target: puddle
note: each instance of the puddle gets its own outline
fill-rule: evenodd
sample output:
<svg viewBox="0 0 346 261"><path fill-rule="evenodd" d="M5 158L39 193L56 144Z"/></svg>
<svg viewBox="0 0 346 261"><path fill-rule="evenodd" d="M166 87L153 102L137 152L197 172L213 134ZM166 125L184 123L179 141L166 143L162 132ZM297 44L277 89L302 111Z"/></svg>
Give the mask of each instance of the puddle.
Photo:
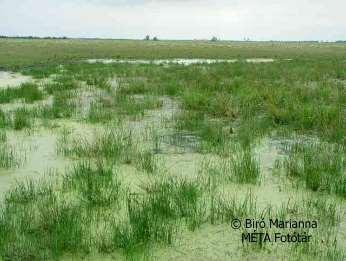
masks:
<svg viewBox="0 0 346 261"><path fill-rule="evenodd" d="M181 132L173 132L172 134L168 134L163 136L162 138L162 142L171 145L181 148L183 153L188 152L193 152L197 151L200 145L200 139L196 136L190 133L186 132L187 133Z"/></svg>
<svg viewBox="0 0 346 261"><path fill-rule="evenodd" d="M97 63L110 64L114 63L123 64L145 64L164 65L175 64L182 65L186 65L186 66L194 64L204 64L227 63L234 63L242 60L234 59L185 59L179 58L177 59L169 59L147 60L130 60L108 59L90 59L86 60L87 63L91 63L92 64ZM251 63L268 63L276 61L274 59L264 58L252 58L250 59L245 59L246 62Z"/></svg>
<svg viewBox="0 0 346 261"><path fill-rule="evenodd" d="M161 130L165 128L164 123L172 119L179 109L179 106L177 102L168 97L161 97L162 107L158 109L150 110L145 112L144 118L137 120L131 120L127 122L126 127L132 131L132 132L138 136L143 136L147 130L154 127L157 130Z"/></svg>
<svg viewBox="0 0 346 261"><path fill-rule="evenodd" d="M237 59L169 59L147 60L129 60L109 59L88 59L87 62L90 63L98 63L109 64L116 63L123 64L121 63L130 64L152 64L156 65L173 64L187 65L198 64L204 64L225 63L232 63L237 62Z"/></svg>
<svg viewBox="0 0 346 261"><path fill-rule="evenodd" d="M75 91L74 98L72 99L76 104L76 113L80 115L81 118L86 119L88 116L90 112L92 104L97 103L97 101L101 99L101 98L105 99L107 98L107 94L103 91L98 89L87 88L83 88Z"/></svg>
<svg viewBox="0 0 346 261"><path fill-rule="evenodd" d="M246 59L246 62L251 63L270 63L275 61L274 59L268 58L253 58L249 59Z"/></svg>
<svg viewBox="0 0 346 261"><path fill-rule="evenodd" d="M17 87L22 84L28 82L32 80L33 79L29 76L25 76L19 73L14 73L10 72L0 71L0 89L11 87L9 88Z"/></svg>
<svg viewBox="0 0 346 261"><path fill-rule="evenodd" d="M30 110L46 106L51 106L53 103L53 96L48 96L47 98L33 103L28 104L23 101L19 99L14 101L14 102L2 104L0 104L0 109L5 112L11 112L15 111L19 109L25 109Z"/></svg>
<svg viewBox="0 0 346 261"><path fill-rule="evenodd" d="M8 143L20 153L20 157L23 161L24 158L23 154L25 153L25 161L22 162L21 166L17 168L12 168L7 170L3 169L0 169L0 200L9 189L18 182L31 178L38 179L44 175L50 170L55 170L63 172L68 165L69 161L65 158L57 156L56 149L56 136L49 131L46 130L30 135L24 132L20 133L8 133Z"/></svg>

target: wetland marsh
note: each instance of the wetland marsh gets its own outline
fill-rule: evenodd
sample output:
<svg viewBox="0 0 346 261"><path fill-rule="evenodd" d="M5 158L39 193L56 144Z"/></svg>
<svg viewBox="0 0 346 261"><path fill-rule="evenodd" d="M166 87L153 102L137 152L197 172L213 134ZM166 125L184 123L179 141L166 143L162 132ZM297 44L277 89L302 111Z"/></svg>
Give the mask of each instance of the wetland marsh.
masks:
<svg viewBox="0 0 346 261"><path fill-rule="evenodd" d="M0 118L0 260L291 260L346 260L346 44L267 43L224 43L160 41L156 43L133 41L0 40ZM255 232L253 227L232 228L235 218L242 222L248 219L270 223L270 218L285 221L317 221L317 228L274 227L256 228L256 233L283 234L306 233L312 237L308 243L271 242L259 240L252 242L242 240L242 234ZM6 51L10 48L15 50L10 58ZM71 46L64 55L66 45Z"/></svg>

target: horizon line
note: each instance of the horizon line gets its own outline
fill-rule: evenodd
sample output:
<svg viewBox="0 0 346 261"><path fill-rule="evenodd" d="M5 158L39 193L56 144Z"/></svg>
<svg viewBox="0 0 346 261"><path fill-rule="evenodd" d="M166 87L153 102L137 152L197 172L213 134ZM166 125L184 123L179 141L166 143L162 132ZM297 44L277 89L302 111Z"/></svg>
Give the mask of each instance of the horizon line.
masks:
<svg viewBox="0 0 346 261"><path fill-rule="evenodd" d="M220 42L302 42L335 43L339 43L346 42L346 40L302 40L257 40L248 38L240 39L222 39L218 38L213 40L213 36L211 39L202 38L188 39L169 39L159 38L158 39L156 35L156 40L152 38L153 39L137 38L122 38L100 37L79 37L57 36L43 36L25 35L21 36L17 35L0 35L0 39L43 39L50 40L48 39L55 40L112 40L117 40L122 41L120 40L148 41L148 42L155 41L197 41Z"/></svg>

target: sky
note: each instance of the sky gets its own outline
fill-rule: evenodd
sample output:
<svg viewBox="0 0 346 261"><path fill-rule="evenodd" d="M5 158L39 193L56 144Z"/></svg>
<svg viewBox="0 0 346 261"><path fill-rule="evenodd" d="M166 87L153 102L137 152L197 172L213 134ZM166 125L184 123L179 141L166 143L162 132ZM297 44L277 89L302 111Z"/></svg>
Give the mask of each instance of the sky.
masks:
<svg viewBox="0 0 346 261"><path fill-rule="evenodd" d="M147 35L156 36L160 39L209 39L213 36L226 40L240 40L247 38L254 40L321 40L325 41L346 40L346 0L340 0L212 0L80 0L0 0L0 35L16 36L20 35L47 36L86 37L137 39L142 39Z"/></svg>

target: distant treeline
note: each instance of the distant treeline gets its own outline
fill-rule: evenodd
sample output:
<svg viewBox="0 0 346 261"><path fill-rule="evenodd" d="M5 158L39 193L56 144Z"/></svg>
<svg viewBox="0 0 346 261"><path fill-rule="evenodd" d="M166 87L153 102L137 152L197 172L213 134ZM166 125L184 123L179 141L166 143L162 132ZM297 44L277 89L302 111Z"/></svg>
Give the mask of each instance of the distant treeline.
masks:
<svg viewBox="0 0 346 261"><path fill-rule="evenodd" d="M62 37L49 37L51 36L46 37L30 36L10 36L0 35L0 38L9 38L14 39L12 38L17 39L67 39L69 38L64 36Z"/></svg>
<svg viewBox="0 0 346 261"><path fill-rule="evenodd" d="M12 36L0 35L0 40L1 38L18 39L78 39L99 40L121 40L123 39L107 38L99 38L95 37L85 38L72 38L64 36L59 37L51 36L44 37L34 36ZM326 41L306 40L298 41L300 40L283 41L279 40L259 41L247 39L243 40L226 40L224 41L243 42L281 42L302 43L346 43L346 40ZM223 41L219 39L215 37L214 37L209 41ZM149 36L145 36L144 40L150 40ZM151 40L157 41L158 39L159 38L155 37ZM198 41L198 39L194 39L194 41ZM203 40L201 41L205 41L207 40Z"/></svg>

